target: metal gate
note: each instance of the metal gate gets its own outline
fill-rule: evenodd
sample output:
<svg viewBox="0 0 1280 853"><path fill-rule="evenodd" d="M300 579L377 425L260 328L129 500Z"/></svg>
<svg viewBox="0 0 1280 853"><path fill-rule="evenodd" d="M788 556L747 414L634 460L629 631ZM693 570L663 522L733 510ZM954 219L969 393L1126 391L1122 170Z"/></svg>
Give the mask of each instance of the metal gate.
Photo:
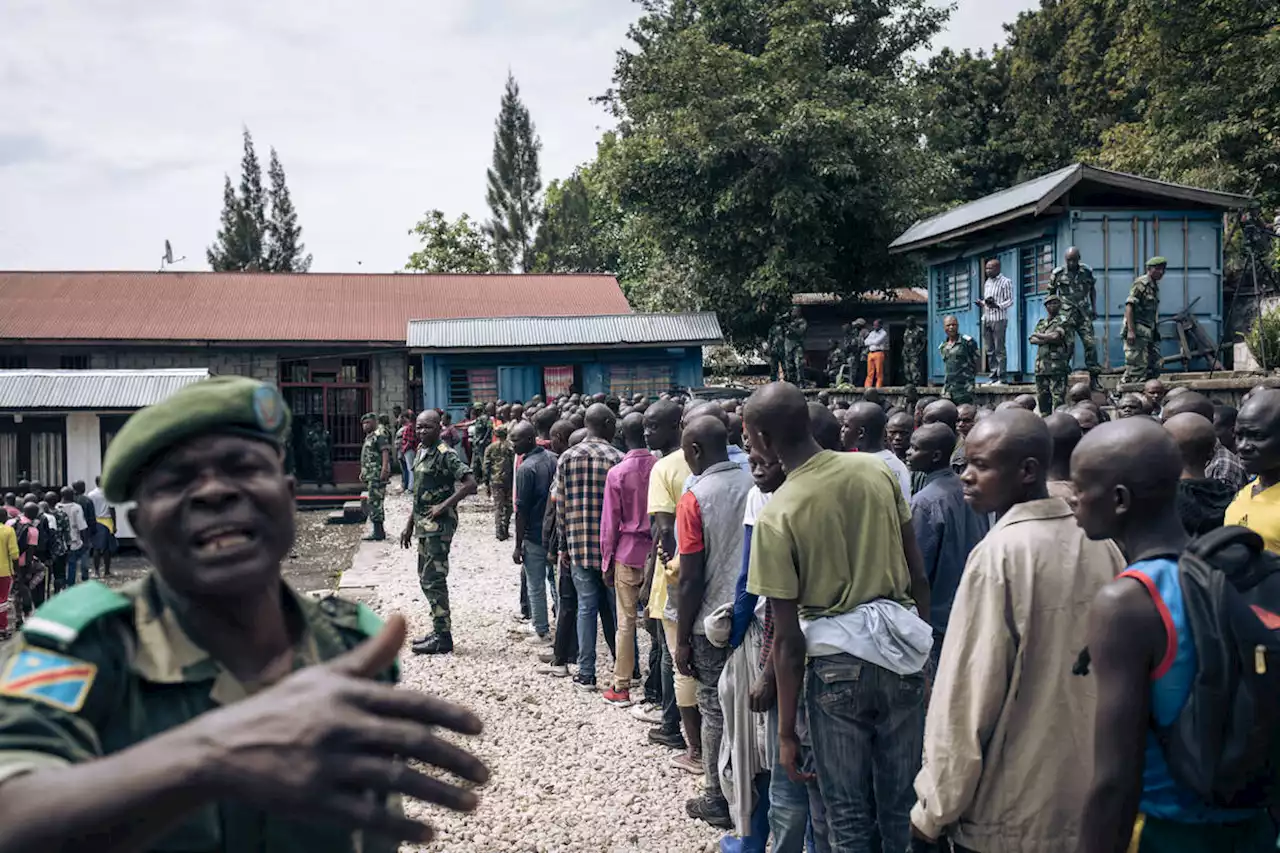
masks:
<svg viewBox="0 0 1280 853"><path fill-rule="evenodd" d="M317 478L314 466L308 462L306 454L297 451L307 446L307 432L318 424L327 438L335 483L354 483L359 481L359 459L364 437L360 421L363 414L371 410L371 388L363 385L309 384L284 384L280 389L293 414L292 439L299 479L314 482Z"/></svg>

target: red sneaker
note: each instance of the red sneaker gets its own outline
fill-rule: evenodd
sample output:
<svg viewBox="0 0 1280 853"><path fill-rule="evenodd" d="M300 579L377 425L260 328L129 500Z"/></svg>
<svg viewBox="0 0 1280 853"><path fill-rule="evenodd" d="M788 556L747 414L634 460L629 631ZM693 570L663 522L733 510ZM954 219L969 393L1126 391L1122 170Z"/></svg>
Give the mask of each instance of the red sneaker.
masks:
<svg viewBox="0 0 1280 853"><path fill-rule="evenodd" d="M624 690L618 691L611 688L602 693L603 700L609 704L622 707L626 707L633 704L628 690Z"/></svg>

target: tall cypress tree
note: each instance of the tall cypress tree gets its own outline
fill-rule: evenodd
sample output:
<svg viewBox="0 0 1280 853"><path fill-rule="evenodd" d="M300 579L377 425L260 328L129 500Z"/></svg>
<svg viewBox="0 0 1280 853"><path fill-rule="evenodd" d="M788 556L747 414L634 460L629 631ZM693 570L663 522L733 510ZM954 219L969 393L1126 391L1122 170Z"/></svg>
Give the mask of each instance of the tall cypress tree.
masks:
<svg viewBox="0 0 1280 853"><path fill-rule="evenodd" d="M228 176L224 176L224 201L219 228L213 245L208 247L206 255L209 264L214 271L240 271L253 268L251 264L256 262L256 256L252 254L248 243L245 225L246 219L241 201Z"/></svg>
<svg viewBox="0 0 1280 853"><path fill-rule="evenodd" d="M264 240L267 224L265 194L263 188L261 169L249 130L245 128L243 132L243 152L241 164L240 202L247 255L252 261L244 268L250 270L267 270L264 252Z"/></svg>
<svg viewBox="0 0 1280 853"><path fill-rule="evenodd" d="M268 171L270 212L265 227L265 260L264 269L271 272L307 272L313 259L310 254L303 256L305 247L301 240L302 229L297 222L297 213L292 204L286 181L285 173L275 150L272 146Z"/></svg>
<svg viewBox="0 0 1280 853"><path fill-rule="evenodd" d="M533 242L540 216L539 197L541 186L538 158L541 145L528 111L520 98L518 86L513 75L509 74L498 117L495 124L493 162L487 173L487 201L492 215L483 230L493 243L495 268L501 271L509 271L516 267L523 271L530 269L534 264Z"/></svg>

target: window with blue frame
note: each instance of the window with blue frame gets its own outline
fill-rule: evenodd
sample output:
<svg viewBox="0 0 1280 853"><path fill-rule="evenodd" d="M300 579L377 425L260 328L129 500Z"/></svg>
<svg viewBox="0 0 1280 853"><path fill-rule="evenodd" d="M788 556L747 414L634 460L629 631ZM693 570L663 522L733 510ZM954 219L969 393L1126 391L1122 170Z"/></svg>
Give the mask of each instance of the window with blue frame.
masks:
<svg viewBox="0 0 1280 853"><path fill-rule="evenodd" d="M971 299L971 269L967 259L939 267L935 296L935 302L938 310L944 311L967 308Z"/></svg>
<svg viewBox="0 0 1280 853"><path fill-rule="evenodd" d="M1054 243L1050 241L1042 241L1031 245L1022 247L1019 252L1020 258L1019 283L1020 291L1024 297L1031 296L1043 296L1047 291L1054 266Z"/></svg>

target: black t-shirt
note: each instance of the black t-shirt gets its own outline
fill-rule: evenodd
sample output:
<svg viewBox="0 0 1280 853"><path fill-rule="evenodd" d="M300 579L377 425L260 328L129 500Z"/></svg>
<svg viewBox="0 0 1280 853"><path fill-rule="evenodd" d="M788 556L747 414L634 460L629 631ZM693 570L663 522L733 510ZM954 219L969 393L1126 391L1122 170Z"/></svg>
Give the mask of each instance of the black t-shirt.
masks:
<svg viewBox="0 0 1280 853"><path fill-rule="evenodd" d="M525 541L540 546L544 544L542 540L542 528L549 495L555 475L557 460L554 454L540 447L536 447L533 451L525 455L515 473L516 510L526 518Z"/></svg>

